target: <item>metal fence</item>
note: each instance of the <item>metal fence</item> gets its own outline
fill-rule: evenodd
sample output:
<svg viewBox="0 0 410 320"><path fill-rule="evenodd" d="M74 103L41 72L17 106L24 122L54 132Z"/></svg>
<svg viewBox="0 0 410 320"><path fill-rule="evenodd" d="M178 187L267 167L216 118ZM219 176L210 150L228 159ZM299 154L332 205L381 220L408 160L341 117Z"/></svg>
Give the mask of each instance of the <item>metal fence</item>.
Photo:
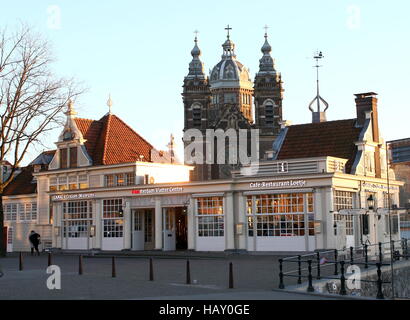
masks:
<svg viewBox="0 0 410 320"><path fill-rule="evenodd" d="M409 239L403 239L395 241L365 245L358 247L353 247L343 250L339 250L317 251L313 253L288 257L279 260L279 289L285 289L285 278L292 278L297 279L296 284L302 284L302 279L307 280L307 292L314 292L313 279L317 279L336 280L340 281L340 289L338 293L341 295L347 295L346 280L346 269L348 265L357 265L367 270L374 269L377 275L377 280L364 279L360 279L361 282L365 282L377 286L377 290L376 299L385 299L382 288L384 284L393 284L393 277L388 281L382 277L382 266L392 266L396 262L404 259L409 260ZM296 268L289 271L283 271L286 266L292 268L296 265Z"/></svg>

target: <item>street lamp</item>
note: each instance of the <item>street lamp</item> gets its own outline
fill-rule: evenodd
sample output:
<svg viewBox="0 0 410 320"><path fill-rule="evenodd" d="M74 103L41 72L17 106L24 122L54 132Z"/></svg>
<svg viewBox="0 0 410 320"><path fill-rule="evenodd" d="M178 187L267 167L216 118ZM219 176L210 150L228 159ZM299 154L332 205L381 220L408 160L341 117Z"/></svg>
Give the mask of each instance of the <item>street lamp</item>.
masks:
<svg viewBox="0 0 410 320"><path fill-rule="evenodd" d="M370 194L370 195L367 199L368 208L369 210L373 210L374 209L374 205L375 201L372 194Z"/></svg>

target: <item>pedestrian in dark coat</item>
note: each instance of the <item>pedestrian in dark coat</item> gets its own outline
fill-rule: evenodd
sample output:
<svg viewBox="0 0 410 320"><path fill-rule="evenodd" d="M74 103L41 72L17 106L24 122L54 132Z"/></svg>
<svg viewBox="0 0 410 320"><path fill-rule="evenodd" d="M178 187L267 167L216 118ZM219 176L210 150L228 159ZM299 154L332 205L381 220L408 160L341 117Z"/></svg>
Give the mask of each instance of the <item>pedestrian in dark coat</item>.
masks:
<svg viewBox="0 0 410 320"><path fill-rule="evenodd" d="M33 230L30 232L29 239L31 246L31 255L33 255L34 251L35 250L39 256L40 254L38 247L40 243L40 235Z"/></svg>

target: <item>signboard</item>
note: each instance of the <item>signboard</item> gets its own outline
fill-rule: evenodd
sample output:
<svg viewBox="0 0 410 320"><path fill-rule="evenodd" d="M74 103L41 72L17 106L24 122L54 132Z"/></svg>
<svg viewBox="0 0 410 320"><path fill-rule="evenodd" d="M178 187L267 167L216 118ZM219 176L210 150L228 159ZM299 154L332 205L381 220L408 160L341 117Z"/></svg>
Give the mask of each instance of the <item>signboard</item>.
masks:
<svg viewBox="0 0 410 320"><path fill-rule="evenodd" d="M250 188L276 188L297 187L304 187L306 184L306 180L289 180L285 181L274 181L254 182L250 183Z"/></svg>
<svg viewBox="0 0 410 320"><path fill-rule="evenodd" d="M158 187L154 188L136 189L135 189L131 191L133 193L131 194L140 195L145 195L161 193L179 193L183 191L183 188L181 187Z"/></svg>
<svg viewBox="0 0 410 320"><path fill-rule="evenodd" d="M288 173L288 163L286 162L278 162L277 165L277 173Z"/></svg>
<svg viewBox="0 0 410 320"><path fill-rule="evenodd" d="M398 190L399 188L400 187L390 185L389 189L387 185L385 185L376 183L362 182L362 186L365 190L366 191L383 190L387 191L388 189L393 190Z"/></svg>
<svg viewBox="0 0 410 320"><path fill-rule="evenodd" d="M57 195L53 195L51 198L52 201L56 201L71 200L82 200L96 197L94 193L87 193L85 194L71 194Z"/></svg>
<svg viewBox="0 0 410 320"><path fill-rule="evenodd" d="M361 215L366 214L367 211L364 209L342 209L337 212L337 213L343 215Z"/></svg>

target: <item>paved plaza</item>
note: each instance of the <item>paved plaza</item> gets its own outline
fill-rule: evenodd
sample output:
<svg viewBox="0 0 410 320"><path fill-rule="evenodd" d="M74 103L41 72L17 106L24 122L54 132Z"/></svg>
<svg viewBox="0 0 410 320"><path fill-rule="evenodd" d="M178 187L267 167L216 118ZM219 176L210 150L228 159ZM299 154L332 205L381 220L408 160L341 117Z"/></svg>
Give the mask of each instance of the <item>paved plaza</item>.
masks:
<svg viewBox="0 0 410 320"><path fill-rule="evenodd" d="M23 260L23 271L19 271L19 260L18 255L14 254L0 260L0 265L3 275L0 279L0 299L134 299L195 300L242 299L246 300L283 299L323 299L323 297L274 291L278 286L277 265L278 256L241 255L199 256L189 256L192 285L186 285L186 257L174 256L157 256L153 258L154 281L149 281L149 256L116 256L116 278L112 277L112 261L110 256L83 256L83 275L78 275L79 263L79 255L53 255L52 264L61 267L61 290L49 290L46 285L47 279L50 275L46 273L48 258L46 253L39 257L25 254ZM234 289L229 289L229 262L233 262Z"/></svg>

